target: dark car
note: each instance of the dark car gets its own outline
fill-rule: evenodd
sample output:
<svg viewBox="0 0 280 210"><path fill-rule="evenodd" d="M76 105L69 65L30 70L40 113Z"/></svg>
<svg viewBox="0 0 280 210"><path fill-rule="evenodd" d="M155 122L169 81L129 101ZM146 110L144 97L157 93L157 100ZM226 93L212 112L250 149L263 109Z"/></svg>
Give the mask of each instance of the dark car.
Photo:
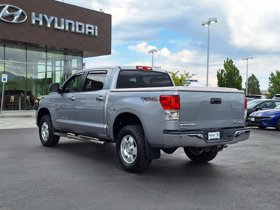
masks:
<svg viewBox="0 0 280 210"><path fill-rule="evenodd" d="M248 125L253 125L257 126L262 129L264 129L267 127L274 127L278 130L280 130L280 105L279 105L273 109L258 111L251 113L248 119Z"/></svg>
<svg viewBox="0 0 280 210"><path fill-rule="evenodd" d="M273 98L274 99L279 99L280 101L280 94L275 94Z"/></svg>
<svg viewBox="0 0 280 210"><path fill-rule="evenodd" d="M273 109L277 106L280 105L280 98L279 100L271 99L257 99L248 102L247 114L247 118L248 118L250 114L256 111L264 110Z"/></svg>
<svg viewBox="0 0 280 210"><path fill-rule="evenodd" d="M261 99L264 97L261 95L246 95L247 100L249 101L257 99Z"/></svg>

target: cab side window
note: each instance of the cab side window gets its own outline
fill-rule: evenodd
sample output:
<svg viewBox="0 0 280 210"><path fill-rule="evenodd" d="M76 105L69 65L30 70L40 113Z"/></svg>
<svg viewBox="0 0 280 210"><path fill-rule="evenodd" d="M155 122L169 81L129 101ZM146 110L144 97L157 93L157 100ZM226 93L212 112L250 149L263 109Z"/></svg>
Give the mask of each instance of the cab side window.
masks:
<svg viewBox="0 0 280 210"><path fill-rule="evenodd" d="M73 77L68 81L67 82L64 86L63 91L63 93L67 93L78 92L80 91L80 89L83 79L83 74L79 74L81 75L77 75Z"/></svg>
<svg viewBox="0 0 280 210"><path fill-rule="evenodd" d="M83 91L96 91L101 90L103 89L106 77L106 73L90 73L88 74L83 87Z"/></svg>

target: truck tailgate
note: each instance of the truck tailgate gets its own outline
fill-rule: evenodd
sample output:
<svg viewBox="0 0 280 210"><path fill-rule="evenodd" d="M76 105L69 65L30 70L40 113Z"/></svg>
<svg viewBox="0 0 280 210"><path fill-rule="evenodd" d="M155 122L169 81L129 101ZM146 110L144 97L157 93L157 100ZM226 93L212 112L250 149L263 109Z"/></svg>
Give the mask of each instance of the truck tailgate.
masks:
<svg viewBox="0 0 280 210"><path fill-rule="evenodd" d="M210 129L221 128L228 128L235 127L244 126L244 94L240 91L232 91L234 92L226 91L219 91L193 90L189 91L183 89L179 90L181 105L180 111L179 126L179 130L194 130L210 128Z"/></svg>

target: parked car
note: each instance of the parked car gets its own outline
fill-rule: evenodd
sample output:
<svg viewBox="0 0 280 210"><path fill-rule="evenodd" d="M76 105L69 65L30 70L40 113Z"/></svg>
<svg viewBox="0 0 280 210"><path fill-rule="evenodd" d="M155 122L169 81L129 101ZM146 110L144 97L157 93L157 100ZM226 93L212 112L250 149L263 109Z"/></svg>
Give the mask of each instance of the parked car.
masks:
<svg viewBox="0 0 280 210"><path fill-rule="evenodd" d="M247 100L249 101L257 99L263 99L263 96L261 95L246 95Z"/></svg>
<svg viewBox="0 0 280 210"><path fill-rule="evenodd" d="M280 101L280 94L275 94L273 98L274 99L279 99Z"/></svg>
<svg viewBox="0 0 280 210"><path fill-rule="evenodd" d="M280 98L279 100L273 99L257 99L248 102L247 118L248 118L250 114L256 111L264 110L273 109L277 106L280 105Z"/></svg>
<svg viewBox="0 0 280 210"><path fill-rule="evenodd" d="M251 114L250 115L248 119L248 124L257 126L262 129L264 129L267 127L274 127L278 130L280 130L280 105L279 105L273 109L266 110L254 112Z"/></svg>

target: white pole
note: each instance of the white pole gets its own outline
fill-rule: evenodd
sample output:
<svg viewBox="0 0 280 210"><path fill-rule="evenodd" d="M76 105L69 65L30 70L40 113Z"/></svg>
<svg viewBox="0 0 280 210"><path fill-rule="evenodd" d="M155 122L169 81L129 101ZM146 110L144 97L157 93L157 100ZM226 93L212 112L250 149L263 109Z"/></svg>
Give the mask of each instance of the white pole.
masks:
<svg viewBox="0 0 280 210"><path fill-rule="evenodd" d="M1 107L0 112L1 110L0 115L2 115L3 110L4 96L5 83L3 82L2 82L2 90L1 103Z"/></svg>

